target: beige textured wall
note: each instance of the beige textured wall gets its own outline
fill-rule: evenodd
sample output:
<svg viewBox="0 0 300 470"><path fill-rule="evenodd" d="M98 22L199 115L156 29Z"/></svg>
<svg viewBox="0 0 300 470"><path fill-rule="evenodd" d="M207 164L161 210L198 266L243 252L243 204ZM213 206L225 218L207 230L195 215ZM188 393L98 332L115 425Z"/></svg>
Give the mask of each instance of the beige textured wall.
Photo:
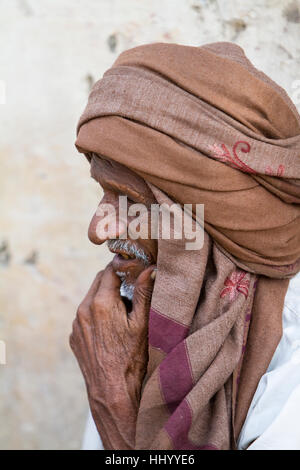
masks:
<svg viewBox="0 0 300 470"><path fill-rule="evenodd" d="M298 95L292 87L295 80L300 80L300 2L292 0L75 0L0 0L0 84L6 84L6 104L0 104L0 191L1 211L0 244L0 338L7 343L7 365L0 365L0 449L75 449L80 447L87 406L83 381L68 345L68 338L76 309L97 271L107 264L109 257L104 249L91 245L86 236L89 220L99 200L100 190L90 178L88 164L74 149L75 124L86 101L91 83L100 77L122 50L144 43L157 41L176 42L193 45L222 40L233 41L244 47L249 58L286 89L295 101Z"/></svg>

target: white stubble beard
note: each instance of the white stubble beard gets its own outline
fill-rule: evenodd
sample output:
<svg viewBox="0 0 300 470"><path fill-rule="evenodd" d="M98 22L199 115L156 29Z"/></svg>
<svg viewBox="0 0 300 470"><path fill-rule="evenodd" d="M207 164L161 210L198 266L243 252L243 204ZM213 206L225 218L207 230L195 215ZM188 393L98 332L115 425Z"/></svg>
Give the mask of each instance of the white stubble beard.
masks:
<svg viewBox="0 0 300 470"><path fill-rule="evenodd" d="M131 244L128 240L117 239L113 240L108 240L107 244L109 248L121 248L125 250L129 255L134 255L138 259L142 261L145 266L145 268L150 265L149 259L146 254L141 248L137 248L134 244ZM134 284L128 284L126 280L126 273L117 271L116 273L121 280L120 295L127 298L128 300L132 301L135 287Z"/></svg>

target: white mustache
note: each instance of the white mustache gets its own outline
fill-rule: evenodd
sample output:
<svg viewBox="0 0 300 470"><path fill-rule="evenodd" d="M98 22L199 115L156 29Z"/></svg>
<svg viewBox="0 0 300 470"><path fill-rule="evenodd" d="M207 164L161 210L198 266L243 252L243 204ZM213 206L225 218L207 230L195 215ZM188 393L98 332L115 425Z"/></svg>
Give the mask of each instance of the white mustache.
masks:
<svg viewBox="0 0 300 470"><path fill-rule="evenodd" d="M116 239L111 239L107 241L107 245L108 247L111 251L115 251L119 250L124 252L130 256L132 256L139 260L143 262L145 266L149 266L150 262L149 258L146 253L142 249L137 247L135 244L128 240Z"/></svg>

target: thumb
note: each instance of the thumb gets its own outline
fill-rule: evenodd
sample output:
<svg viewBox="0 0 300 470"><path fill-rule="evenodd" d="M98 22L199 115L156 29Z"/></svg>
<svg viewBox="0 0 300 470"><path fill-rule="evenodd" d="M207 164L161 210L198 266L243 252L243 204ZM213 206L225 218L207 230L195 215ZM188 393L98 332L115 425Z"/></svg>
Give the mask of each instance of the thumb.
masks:
<svg viewBox="0 0 300 470"><path fill-rule="evenodd" d="M132 301L132 307L131 318L137 320L140 318L144 320L146 316L147 317L150 306L154 283L157 267L156 269L156 265L152 265L142 271L137 279L135 286L134 293Z"/></svg>

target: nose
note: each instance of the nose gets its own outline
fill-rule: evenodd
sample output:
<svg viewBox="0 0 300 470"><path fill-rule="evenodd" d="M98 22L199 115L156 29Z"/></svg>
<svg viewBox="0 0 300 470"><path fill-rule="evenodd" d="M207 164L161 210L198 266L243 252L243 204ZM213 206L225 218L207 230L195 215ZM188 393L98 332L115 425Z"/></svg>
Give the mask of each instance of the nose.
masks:
<svg viewBox="0 0 300 470"><path fill-rule="evenodd" d="M105 194L98 206L96 211L91 220L88 231L88 237L91 242L98 245L102 244L109 239L114 238L112 239L119 238L127 230L127 226L125 222L120 220L119 215L119 210L118 197L111 194Z"/></svg>

